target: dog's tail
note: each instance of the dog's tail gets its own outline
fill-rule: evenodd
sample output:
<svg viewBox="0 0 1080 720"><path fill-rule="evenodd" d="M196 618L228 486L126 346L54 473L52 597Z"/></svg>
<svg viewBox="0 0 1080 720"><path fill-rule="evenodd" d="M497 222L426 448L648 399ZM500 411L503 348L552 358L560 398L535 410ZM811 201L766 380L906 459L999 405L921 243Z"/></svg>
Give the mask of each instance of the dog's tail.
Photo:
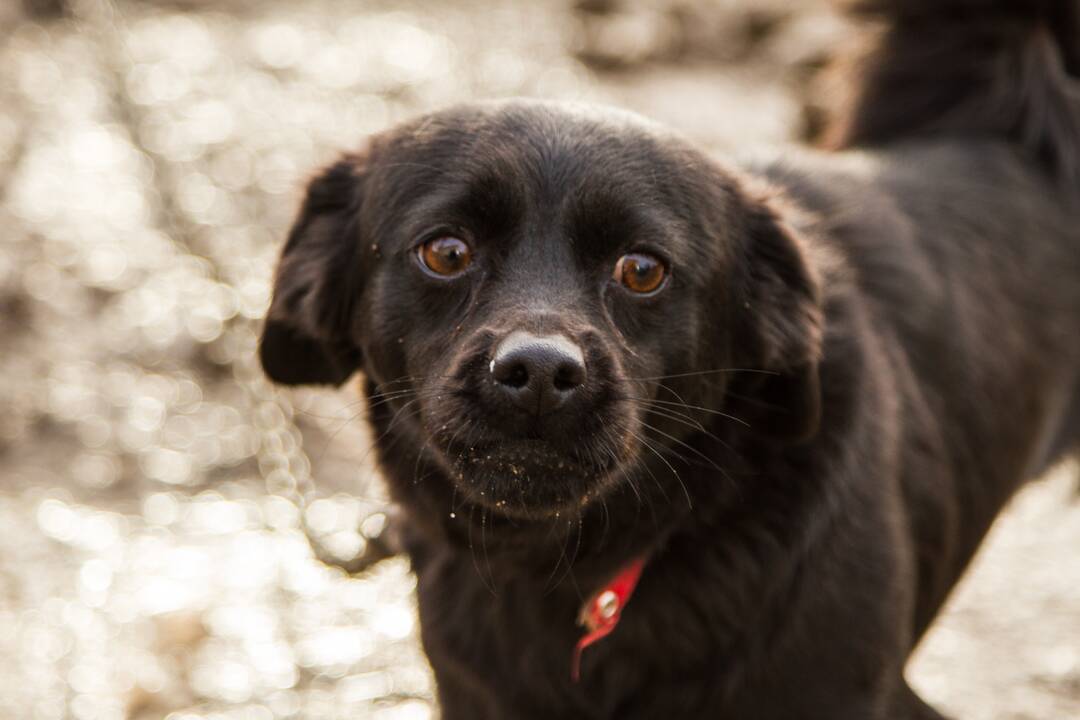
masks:
<svg viewBox="0 0 1080 720"><path fill-rule="evenodd" d="M856 18L882 21L883 27L866 48L839 63L852 96L842 104L824 133L825 144L833 148L868 147L917 136L989 135L1005 138L1025 148L1063 182L1080 185L1080 0L848 0L843 3Z"/></svg>

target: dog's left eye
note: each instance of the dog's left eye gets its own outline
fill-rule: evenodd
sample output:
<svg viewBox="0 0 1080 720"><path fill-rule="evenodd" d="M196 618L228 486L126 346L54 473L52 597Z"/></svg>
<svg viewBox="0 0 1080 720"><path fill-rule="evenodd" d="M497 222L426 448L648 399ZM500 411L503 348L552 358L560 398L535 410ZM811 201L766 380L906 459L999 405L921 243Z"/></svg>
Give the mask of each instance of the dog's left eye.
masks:
<svg viewBox="0 0 1080 720"><path fill-rule="evenodd" d="M656 257L645 253L631 253L621 257L616 264L613 275L614 279L628 289L639 294L647 294L655 292L662 286L667 276L667 270L663 261Z"/></svg>
<svg viewBox="0 0 1080 720"><path fill-rule="evenodd" d="M418 248L417 256L422 266L432 274L445 278L454 277L464 272L472 262L472 251L466 242L458 238L450 236L443 236L427 241Z"/></svg>

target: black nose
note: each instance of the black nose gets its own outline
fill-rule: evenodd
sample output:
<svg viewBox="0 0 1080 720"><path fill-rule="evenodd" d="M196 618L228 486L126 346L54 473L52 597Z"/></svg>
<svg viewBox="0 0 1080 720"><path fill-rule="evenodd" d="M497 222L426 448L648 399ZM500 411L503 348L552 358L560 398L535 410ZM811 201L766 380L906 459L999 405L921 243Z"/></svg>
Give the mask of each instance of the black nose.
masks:
<svg viewBox="0 0 1080 720"><path fill-rule="evenodd" d="M493 380L503 396L519 408L541 416L564 405L585 383L586 371L582 351L578 346L563 336L538 336L522 331L516 331L507 336L497 347L490 365Z"/></svg>

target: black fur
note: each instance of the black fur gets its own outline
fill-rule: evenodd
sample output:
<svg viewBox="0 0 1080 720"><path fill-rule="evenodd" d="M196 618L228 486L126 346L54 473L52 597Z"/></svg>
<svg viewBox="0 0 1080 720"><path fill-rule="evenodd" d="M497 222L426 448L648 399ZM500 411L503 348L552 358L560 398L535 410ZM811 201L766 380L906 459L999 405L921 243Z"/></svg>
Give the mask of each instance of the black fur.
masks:
<svg viewBox="0 0 1080 720"><path fill-rule="evenodd" d="M842 104L826 139L834 149L874 145L914 136L1006 137L1014 142L1069 183L1080 184L1080 94L1075 77L1080 76L1080 6L1073 0L855 0L849 4L861 15L884 21L886 27L866 44L864 52L854 52L840 67L856 78L842 85L852 91L847 104Z"/></svg>
<svg viewBox="0 0 1080 720"><path fill-rule="evenodd" d="M1076 18L1076 4L912 0L861 4L892 18L831 137L851 153L793 154L776 163L739 167L721 164L660 129L622 113L523 101L472 105L440 112L387 131L316 179L284 250L260 354L269 376L282 383L339 382L362 369L382 468L403 514L402 537L418 578L422 632L446 720L593 718L903 719L940 717L907 688L903 667L998 512L1020 483L1080 447L1080 200L1076 185L1077 114L1076 34L1052 18ZM564 335L583 349L588 378L574 402L549 415L527 416L499 401L487 368L497 341L516 330ZM614 633L586 651L579 684L569 677L581 603L633 557L649 557L640 585ZM418 267L416 247L439 234L470 242L476 259L462 277L439 281ZM654 296L635 296L610 278L620 254L646 250L670 266L668 284ZM907 55L913 27L955 39L933 53ZM990 106L1010 108L1008 116L985 116Z"/></svg>

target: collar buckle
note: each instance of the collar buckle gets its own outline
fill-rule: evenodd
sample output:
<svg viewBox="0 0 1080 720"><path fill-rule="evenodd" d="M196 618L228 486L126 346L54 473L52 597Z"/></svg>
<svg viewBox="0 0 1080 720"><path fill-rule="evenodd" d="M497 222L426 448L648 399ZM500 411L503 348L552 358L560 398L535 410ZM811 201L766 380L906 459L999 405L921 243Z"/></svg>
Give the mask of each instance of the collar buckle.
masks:
<svg viewBox="0 0 1080 720"><path fill-rule="evenodd" d="M578 682L580 678L580 662L583 651L588 647L613 632L621 617L621 613L635 590L646 560L646 556L639 556L622 568L608 584L604 586L585 602L578 615L578 625L584 627L587 632L576 644L571 663L571 677L574 682Z"/></svg>

